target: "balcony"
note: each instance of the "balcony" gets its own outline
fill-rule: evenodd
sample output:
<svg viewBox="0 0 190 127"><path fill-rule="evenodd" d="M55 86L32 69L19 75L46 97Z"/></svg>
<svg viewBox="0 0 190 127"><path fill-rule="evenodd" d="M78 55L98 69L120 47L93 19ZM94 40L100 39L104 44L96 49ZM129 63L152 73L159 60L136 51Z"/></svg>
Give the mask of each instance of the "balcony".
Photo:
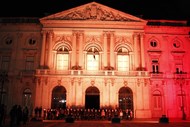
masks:
<svg viewBox="0 0 190 127"><path fill-rule="evenodd" d="M160 72L158 73L150 73L150 77L153 78L163 78L164 76L164 74Z"/></svg>
<svg viewBox="0 0 190 127"><path fill-rule="evenodd" d="M27 76L25 77L30 76L34 76L35 75L35 71L33 70L24 70L20 71L20 76Z"/></svg>
<svg viewBox="0 0 190 127"><path fill-rule="evenodd" d="M45 75L52 75L57 76L55 75L67 76L71 75L72 76L118 76L123 77L121 76L134 77L148 77L149 75L148 71L125 71L121 72L123 71L107 70L92 71L86 70L70 70L60 71L56 70L42 69L37 69L36 72L36 76Z"/></svg>
<svg viewBox="0 0 190 127"><path fill-rule="evenodd" d="M190 77L190 75L188 73L184 72L185 73L174 73L174 78L177 79L181 79L181 78L185 79L189 79Z"/></svg>

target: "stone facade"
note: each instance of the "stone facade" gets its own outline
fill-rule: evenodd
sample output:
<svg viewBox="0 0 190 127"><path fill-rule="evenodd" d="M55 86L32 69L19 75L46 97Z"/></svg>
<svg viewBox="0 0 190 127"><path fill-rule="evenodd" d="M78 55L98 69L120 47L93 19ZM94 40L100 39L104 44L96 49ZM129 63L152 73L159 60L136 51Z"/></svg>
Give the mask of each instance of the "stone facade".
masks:
<svg viewBox="0 0 190 127"><path fill-rule="evenodd" d="M35 107L41 107L45 109L61 107L64 108L117 108L125 110L130 108L133 112L135 118L144 118L161 117L163 114L169 117L181 117L184 112L188 118L190 114L189 77L190 66L189 55L190 44L189 33L190 27L186 25L186 21L150 20L145 20L119 11L94 2L38 19L34 18L1 18L0 23L0 43L1 71L7 71L9 81L2 82L1 89L1 102L7 105L8 110L15 104L29 107L32 114Z"/></svg>

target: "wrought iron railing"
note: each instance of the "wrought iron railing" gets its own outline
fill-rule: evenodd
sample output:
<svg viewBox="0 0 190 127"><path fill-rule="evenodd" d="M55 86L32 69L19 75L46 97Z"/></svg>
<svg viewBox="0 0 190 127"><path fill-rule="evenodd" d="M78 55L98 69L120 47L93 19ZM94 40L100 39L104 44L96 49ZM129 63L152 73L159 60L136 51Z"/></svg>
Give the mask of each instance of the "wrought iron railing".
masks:
<svg viewBox="0 0 190 127"><path fill-rule="evenodd" d="M45 69L37 69L36 71L36 75L73 75L88 76L149 76L149 75L148 71L123 71L107 70L92 70L94 71L90 70L66 70L62 71Z"/></svg>

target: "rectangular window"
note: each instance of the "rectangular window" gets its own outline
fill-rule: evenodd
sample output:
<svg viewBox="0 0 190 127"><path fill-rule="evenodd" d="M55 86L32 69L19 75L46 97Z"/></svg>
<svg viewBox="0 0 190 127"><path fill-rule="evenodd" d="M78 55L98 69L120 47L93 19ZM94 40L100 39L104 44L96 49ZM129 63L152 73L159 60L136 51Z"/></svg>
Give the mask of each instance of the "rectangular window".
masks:
<svg viewBox="0 0 190 127"><path fill-rule="evenodd" d="M159 73L159 65L158 60L152 60L152 73Z"/></svg>
<svg viewBox="0 0 190 127"><path fill-rule="evenodd" d="M176 69L176 73L178 74L183 72L182 67L183 67L182 64L177 64L175 65Z"/></svg>
<svg viewBox="0 0 190 127"><path fill-rule="evenodd" d="M178 102L178 106L181 111L181 109L183 105L185 109L186 106L186 100L185 102L186 99L185 94L181 95L182 94L178 94L177 98ZM183 98L182 99L182 97L183 97Z"/></svg>
<svg viewBox="0 0 190 127"><path fill-rule="evenodd" d="M3 56L2 58L1 69L7 71L9 70L10 60L10 56Z"/></svg>
<svg viewBox="0 0 190 127"><path fill-rule="evenodd" d="M118 71L129 71L129 56L127 55L118 55L117 58L118 67Z"/></svg>
<svg viewBox="0 0 190 127"><path fill-rule="evenodd" d="M68 54L57 54L57 70L68 70L69 61L69 57Z"/></svg>
<svg viewBox="0 0 190 127"><path fill-rule="evenodd" d="M87 70L99 70L99 55L95 55L89 54L87 56Z"/></svg>
<svg viewBox="0 0 190 127"><path fill-rule="evenodd" d="M29 71L34 70L34 56L27 56L26 59L26 63L25 70Z"/></svg>
<svg viewBox="0 0 190 127"><path fill-rule="evenodd" d="M153 98L153 104L154 102L153 106L154 104L154 109L161 109L161 96L154 95Z"/></svg>

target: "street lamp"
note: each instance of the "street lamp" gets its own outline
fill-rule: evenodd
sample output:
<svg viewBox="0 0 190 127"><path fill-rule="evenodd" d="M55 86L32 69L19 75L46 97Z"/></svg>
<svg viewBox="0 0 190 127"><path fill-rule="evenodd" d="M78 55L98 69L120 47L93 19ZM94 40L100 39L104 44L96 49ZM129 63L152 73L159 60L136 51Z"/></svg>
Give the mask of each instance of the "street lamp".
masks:
<svg viewBox="0 0 190 127"><path fill-rule="evenodd" d="M185 84L185 79L182 74L177 74L176 83L180 85L181 97L181 104L182 116L182 120L186 120L186 114L184 108L184 99L183 88L183 84Z"/></svg>
<svg viewBox="0 0 190 127"><path fill-rule="evenodd" d="M2 104L3 96L4 83L8 81L8 75L6 71L1 71L0 74L1 90L0 95L0 104Z"/></svg>

